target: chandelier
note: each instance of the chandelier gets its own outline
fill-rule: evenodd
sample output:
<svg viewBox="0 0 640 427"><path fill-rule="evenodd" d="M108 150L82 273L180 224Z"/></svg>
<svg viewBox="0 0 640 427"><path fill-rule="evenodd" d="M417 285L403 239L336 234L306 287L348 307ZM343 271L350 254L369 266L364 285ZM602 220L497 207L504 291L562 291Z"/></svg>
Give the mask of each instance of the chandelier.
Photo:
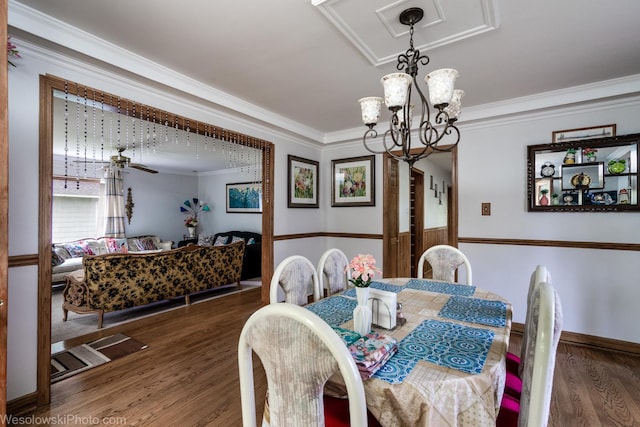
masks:
<svg viewBox="0 0 640 427"><path fill-rule="evenodd" d="M410 26L410 42L409 49L398 57L397 69L403 71L386 75L381 79L384 89L384 97L368 97L360 99L363 122L368 128L363 137L363 143L366 149L375 154L387 153L394 158L405 161L413 168L414 163L436 151L450 151L459 143L460 135L455 123L460 114L461 98L465 95L463 90L454 90L454 84L459 72L453 69L440 69L427 74L425 78L429 92L429 100L436 110L433 124L431 120L430 107L416 80L419 64L428 65L429 57L422 54L413 45L414 25L422 19L424 11L420 8L410 8L403 11L398 18L401 24ZM380 115L383 101L392 113L388 130L383 135L382 143L385 151L377 151L370 148L367 142L379 136L375 128ZM412 101L412 89L415 89L419 97L418 101L421 105L420 125L417 131L419 142L412 148L411 127L414 105ZM443 148L440 144L444 140L448 142L447 147ZM395 154L400 150L402 154Z"/></svg>

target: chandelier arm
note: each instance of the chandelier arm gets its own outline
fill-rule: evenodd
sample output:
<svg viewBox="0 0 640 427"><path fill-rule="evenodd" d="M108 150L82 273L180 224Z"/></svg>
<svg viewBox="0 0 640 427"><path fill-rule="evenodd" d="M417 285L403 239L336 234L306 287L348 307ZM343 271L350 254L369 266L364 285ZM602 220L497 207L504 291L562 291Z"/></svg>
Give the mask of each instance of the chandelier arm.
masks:
<svg viewBox="0 0 640 427"><path fill-rule="evenodd" d="M456 139L454 143L452 144L447 144L447 148L440 148L439 144L432 147L434 151L443 152L448 152L452 151L454 147L456 147L460 140L460 134L459 130L456 126L452 125L449 125L445 131L446 135L451 135L455 130L455 135ZM443 135L444 137L444 132Z"/></svg>
<svg viewBox="0 0 640 427"><path fill-rule="evenodd" d="M372 127L370 127L365 133L363 137L363 144L366 150L374 154L381 154L385 153L385 150L379 151L374 150L370 148L367 142L368 138L370 140L375 139L379 136L376 130Z"/></svg>

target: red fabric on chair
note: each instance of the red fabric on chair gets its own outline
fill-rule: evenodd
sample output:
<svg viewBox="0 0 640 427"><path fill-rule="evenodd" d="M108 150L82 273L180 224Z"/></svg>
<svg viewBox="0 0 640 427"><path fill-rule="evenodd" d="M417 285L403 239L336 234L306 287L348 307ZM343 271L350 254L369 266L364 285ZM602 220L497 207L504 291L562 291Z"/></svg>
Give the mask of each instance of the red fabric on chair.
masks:
<svg viewBox="0 0 640 427"><path fill-rule="evenodd" d="M324 400L325 427L350 427L349 407L349 403L348 399L345 399L324 395L323 402ZM380 423L375 418L369 411L367 411L368 421L368 427L381 427Z"/></svg>
<svg viewBox="0 0 640 427"><path fill-rule="evenodd" d="M518 371L521 361L520 357L511 352L507 352L506 357L506 368L507 372L510 372L514 374L518 375Z"/></svg>
<svg viewBox="0 0 640 427"><path fill-rule="evenodd" d="M517 427L518 423L518 419L520 411L520 403L518 399L512 397L505 394L502 400L500 410L496 422L496 427Z"/></svg>
<svg viewBox="0 0 640 427"><path fill-rule="evenodd" d="M511 372L507 371L506 376L506 380L505 384L504 395L508 395L516 399L520 399L521 394L522 390L522 381L518 375Z"/></svg>

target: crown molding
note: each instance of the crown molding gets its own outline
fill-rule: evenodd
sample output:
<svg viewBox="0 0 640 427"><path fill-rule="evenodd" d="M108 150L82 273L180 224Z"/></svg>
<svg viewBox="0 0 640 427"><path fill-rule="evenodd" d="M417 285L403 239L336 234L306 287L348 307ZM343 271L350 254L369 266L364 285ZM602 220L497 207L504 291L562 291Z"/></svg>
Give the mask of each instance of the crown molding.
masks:
<svg viewBox="0 0 640 427"><path fill-rule="evenodd" d="M458 126L462 128L482 127L494 125L499 122L503 124L519 122L525 118L529 120L534 115L538 118L572 114L595 108L600 109L606 106L618 106L629 98L634 98L640 96L640 74L610 80L527 96L499 102L464 108ZM337 144L361 140L365 130L364 126L324 134L324 144Z"/></svg>

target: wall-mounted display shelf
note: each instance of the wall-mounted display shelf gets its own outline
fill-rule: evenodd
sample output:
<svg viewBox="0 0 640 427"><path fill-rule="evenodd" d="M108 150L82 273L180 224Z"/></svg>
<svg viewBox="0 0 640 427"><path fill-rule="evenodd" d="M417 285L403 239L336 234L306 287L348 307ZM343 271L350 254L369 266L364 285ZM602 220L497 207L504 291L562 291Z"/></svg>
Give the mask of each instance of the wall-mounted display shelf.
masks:
<svg viewBox="0 0 640 427"><path fill-rule="evenodd" d="M621 136L528 146L528 211L635 211L640 210L638 203L638 170L640 134Z"/></svg>

